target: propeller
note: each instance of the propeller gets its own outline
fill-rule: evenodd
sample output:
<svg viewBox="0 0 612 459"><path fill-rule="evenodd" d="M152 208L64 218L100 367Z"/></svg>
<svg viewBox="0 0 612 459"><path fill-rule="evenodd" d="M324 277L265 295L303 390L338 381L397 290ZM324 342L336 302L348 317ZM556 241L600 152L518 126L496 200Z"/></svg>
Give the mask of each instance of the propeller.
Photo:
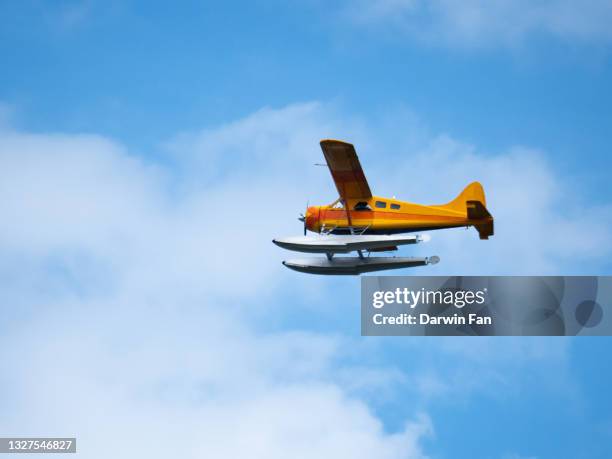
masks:
<svg viewBox="0 0 612 459"><path fill-rule="evenodd" d="M306 207L306 211L304 214L300 213L300 217L297 219L302 222L303 222L303 231L305 237L307 233L307 225L305 213L307 213L307 210L309 206L309 202L307 201Z"/></svg>

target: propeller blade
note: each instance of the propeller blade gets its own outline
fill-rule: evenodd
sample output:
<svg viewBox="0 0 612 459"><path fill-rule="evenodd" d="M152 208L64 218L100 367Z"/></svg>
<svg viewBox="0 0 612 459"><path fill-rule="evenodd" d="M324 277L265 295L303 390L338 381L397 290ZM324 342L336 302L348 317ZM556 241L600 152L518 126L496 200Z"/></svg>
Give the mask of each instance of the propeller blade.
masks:
<svg viewBox="0 0 612 459"><path fill-rule="evenodd" d="M307 228L306 215L308 211L309 203L309 201L307 201L305 213L300 213L300 215L298 218L298 220L304 224L303 226L304 236L306 236L307 232Z"/></svg>

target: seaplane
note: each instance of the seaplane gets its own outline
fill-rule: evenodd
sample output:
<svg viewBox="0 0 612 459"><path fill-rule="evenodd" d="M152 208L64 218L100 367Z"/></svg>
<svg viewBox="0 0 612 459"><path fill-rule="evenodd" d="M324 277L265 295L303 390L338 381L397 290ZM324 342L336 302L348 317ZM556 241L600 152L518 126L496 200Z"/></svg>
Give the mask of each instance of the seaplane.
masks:
<svg viewBox="0 0 612 459"><path fill-rule="evenodd" d="M356 275L375 271L431 265L439 262L439 257L393 257L369 256L373 253L397 251L399 246L415 244L430 240L429 235L407 234L433 230L473 226L484 241L494 234L494 219L487 209L484 190L479 182L470 183L456 198L446 204L436 205L424 205L373 195L366 179L353 145L344 141L327 139L320 142L321 148L339 195L337 199L329 205L307 206L305 214L300 215L299 219L303 224L303 236L279 238L273 239L273 243L284 249L305 253L322 254L326 256L286 260L282 264L295 271L314 274ZM357 256L338 256L356 251ZM307 236L307 231L314 232L316 236Z"/></svg>

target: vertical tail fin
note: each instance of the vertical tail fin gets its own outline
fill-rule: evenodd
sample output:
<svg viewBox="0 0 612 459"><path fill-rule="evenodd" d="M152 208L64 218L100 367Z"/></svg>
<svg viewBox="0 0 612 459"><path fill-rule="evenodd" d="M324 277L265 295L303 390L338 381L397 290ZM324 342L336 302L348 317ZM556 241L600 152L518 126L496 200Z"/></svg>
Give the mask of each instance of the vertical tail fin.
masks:
<svg viewBox="0 0 612 459"><path fill-rule="evenodd" d="M486 207L486 200L484 191L482 185L478 182L472 182L452 201L442 207L459 212L465 212L468 219L473 221L472 225L476 228L479 233L480 239L487 239L494 234L494 220L492 216L488 211Z"/></svg>
<svg viewBox="0 0 612 459"><path fill-rule="evenodd" d="M443 206L455 211L464 212L466 211L466 205L467 201L478 201L482 203L482 205L486 207L486 200L484 191L482 185L478 182L472 182L453 200L445 205Z"/></svg>

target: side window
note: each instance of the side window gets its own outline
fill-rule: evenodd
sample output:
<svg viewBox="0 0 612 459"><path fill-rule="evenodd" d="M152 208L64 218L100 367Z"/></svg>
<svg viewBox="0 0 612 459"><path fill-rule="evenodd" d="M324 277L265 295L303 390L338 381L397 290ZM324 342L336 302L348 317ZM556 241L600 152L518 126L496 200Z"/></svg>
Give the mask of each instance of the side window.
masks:
<svg viewBox="0 0 612 459"><path fill-rule="evenodd" d="M357 211L371 211L371 209L367 202L359 202L354 206L354 210Z"/></svg>
<svg viewBox="0 0 612 459"><path fill-rule="evenodd" d="M379 208L385 208L387 207L387 203L382 201L376 201L375 204L376 207Z"/></svg>
<svg viewBox="0 0 612 459"><path fill-rule="evenodd" d="M400 209L400 205L395 203L392 203L390 206L391 209L399 210Z"/></svg>

